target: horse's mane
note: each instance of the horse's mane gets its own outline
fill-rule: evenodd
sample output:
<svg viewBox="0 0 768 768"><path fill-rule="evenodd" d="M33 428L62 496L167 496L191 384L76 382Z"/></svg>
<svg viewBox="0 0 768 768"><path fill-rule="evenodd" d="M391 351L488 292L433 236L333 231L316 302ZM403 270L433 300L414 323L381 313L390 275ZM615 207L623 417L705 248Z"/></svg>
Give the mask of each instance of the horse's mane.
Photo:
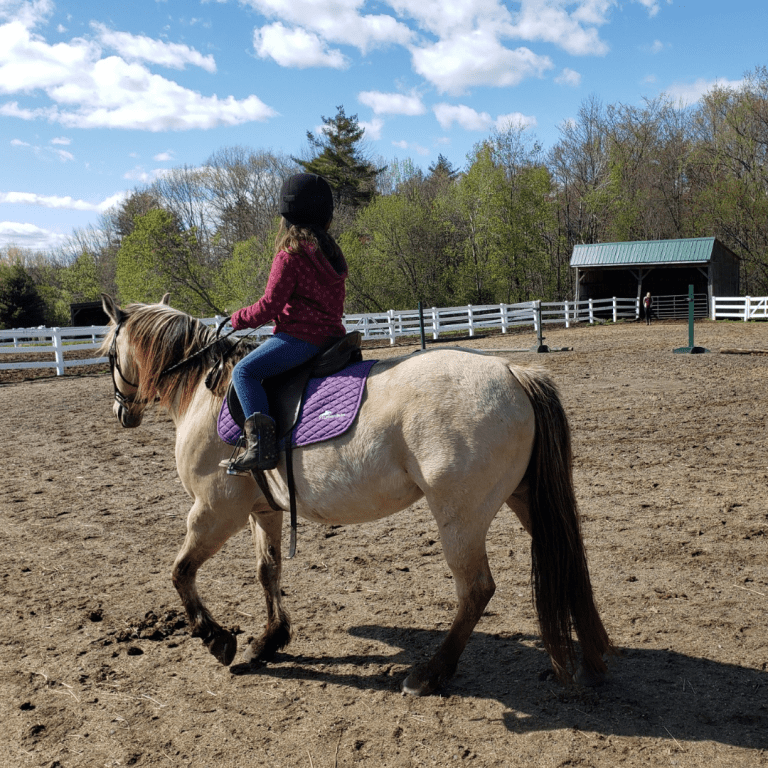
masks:
<svg viewBox="0 0 768 768"><path fill-rule="evenodd" d="M156 400L160 405L168 407L174 402L180 415L188 408L203 377L235 343L229 339L221 339L200 355L190 359L177 369L163 376L163 371L188 358L214 340L214 331L199 320L163 304L130 304L122 309L124 331L131 341L135 365L139 368L137 398L151 403ZM254 347L251 343L244 342L239 349L227 356L218 382L211 395L224 397L234 363ZM114 336L114 328L102 344L102 350L108 349Z"/></svg>

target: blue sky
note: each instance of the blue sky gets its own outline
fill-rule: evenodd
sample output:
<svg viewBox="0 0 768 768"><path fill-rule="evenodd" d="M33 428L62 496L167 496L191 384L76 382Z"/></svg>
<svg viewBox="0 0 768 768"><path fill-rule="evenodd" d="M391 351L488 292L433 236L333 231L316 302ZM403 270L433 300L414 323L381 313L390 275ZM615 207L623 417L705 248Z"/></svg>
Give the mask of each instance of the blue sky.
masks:
<svg viewBox="0 0 768 768"><path fill-rule="evenodd" d="M410 158L425 169L442 153L459 169L473 145L507 122L524 123L547 149L559 139L558 129L592 95L607 103L637 104L663 93L691 103L716 83L737 85L747 71L768 63L768 2L757 0L357 0L134 0L117 3L88 0L0 0L0 245L46 250L64 244L74 229L97 224L100 213L171 167L200 165L216 150L236 145L297 155L307 148L306 131L315 130L342 105L365 126L368 151L386 160Z"/></svg>

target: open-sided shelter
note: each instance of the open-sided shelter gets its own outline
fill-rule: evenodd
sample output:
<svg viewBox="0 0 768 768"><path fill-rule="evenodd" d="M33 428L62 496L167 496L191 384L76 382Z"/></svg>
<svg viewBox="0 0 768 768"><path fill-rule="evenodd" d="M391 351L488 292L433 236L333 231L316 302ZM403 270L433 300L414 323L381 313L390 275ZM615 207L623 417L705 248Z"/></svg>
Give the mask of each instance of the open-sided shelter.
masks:
<svg viewBox="0 0 768 768"><path fill-rule="evenodd" d="M688 295L688 285L694 285L694 294L706 294L708 306L712 296L736 296L739 292L739 259L734 253L714 237L669 240L581 244L574 247L570 265L575 271L576 301L617 297L640 297L649 291L654 296Z"/></svg>

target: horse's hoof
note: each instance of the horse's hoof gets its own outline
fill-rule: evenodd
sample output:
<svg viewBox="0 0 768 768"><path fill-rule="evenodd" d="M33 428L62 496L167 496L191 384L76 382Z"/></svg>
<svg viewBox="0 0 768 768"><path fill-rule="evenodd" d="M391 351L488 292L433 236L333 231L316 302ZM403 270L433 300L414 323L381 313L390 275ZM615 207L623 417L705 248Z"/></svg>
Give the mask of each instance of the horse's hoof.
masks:
<svg viewBox="0 0 768 768"><path fill-rule="evenodd" d="M429 680L426 676L420 675L418 671L414 671L405 678L401 685L401 690L403 694L415 696L424 696L432 694L437 686L434 682Z"/></svg>
<svg viewBox="0 0 768 768"><path fill-rule="evenodd" d="M204 643L209 651L219 662L225 666L229 666L232 662L236 654L237 646L237 641L234 635L226 630L222 630L214 635Z"/></svg>
<svg viewBox="0 0 768 768"><path fill-rule="evenodd" d="M608 674L604 672L596 672L587 670L582 666L579 667L574 676L574 682L578 685L588 687L595 687L603 684L608 681Z"/></svg>

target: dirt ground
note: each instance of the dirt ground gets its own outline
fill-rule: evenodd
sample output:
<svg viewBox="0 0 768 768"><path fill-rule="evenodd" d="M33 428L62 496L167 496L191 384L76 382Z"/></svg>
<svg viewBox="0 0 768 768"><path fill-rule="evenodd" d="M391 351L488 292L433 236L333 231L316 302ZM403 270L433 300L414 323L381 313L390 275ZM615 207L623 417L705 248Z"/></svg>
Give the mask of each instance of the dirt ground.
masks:
<svg viewBox="0 0 768 768"><path fill-rule="evenodd" d="M184 535L188 503L175 473L172 424L163 412L151 410L138 430L122 430L112 415L109 374L81 368L63 377L7 374L0 381L3 481L0 485L0 766L147 766L335 768L339 766L705 766L712 768L768 765L768 356L723 354L721 348L768 349L768 324L701 322L696 325L696 341L712 354L672 354L688 341L686 324L627 324L548 330L546 344L573 349L544 354L501 352L517 363L544 363L557 379L571 420L576 458L575 478L596 599L610 634L621 650L609 682L595 689L564 688L552 678L531 607L529 541L513 514L504 507L491 528L487 549L498 590L465 650L457 675L438 695L415 700L398 692L407 669L431 654L454 616L454 591L432 518L423 502L373 525L331 528L300 524L298 555L284 566L284 589L296 632L293 642L273 663L253 674L234 676L189 635L169 572ZM248 533L242 532L200 571L200 590L218 621L241 630L240 641L262 629L264 610ZM529 334L461 340L462 346L500 350L532 346L536 338ZM368 359L394 354L384 346L366 349Z"/></svg>

